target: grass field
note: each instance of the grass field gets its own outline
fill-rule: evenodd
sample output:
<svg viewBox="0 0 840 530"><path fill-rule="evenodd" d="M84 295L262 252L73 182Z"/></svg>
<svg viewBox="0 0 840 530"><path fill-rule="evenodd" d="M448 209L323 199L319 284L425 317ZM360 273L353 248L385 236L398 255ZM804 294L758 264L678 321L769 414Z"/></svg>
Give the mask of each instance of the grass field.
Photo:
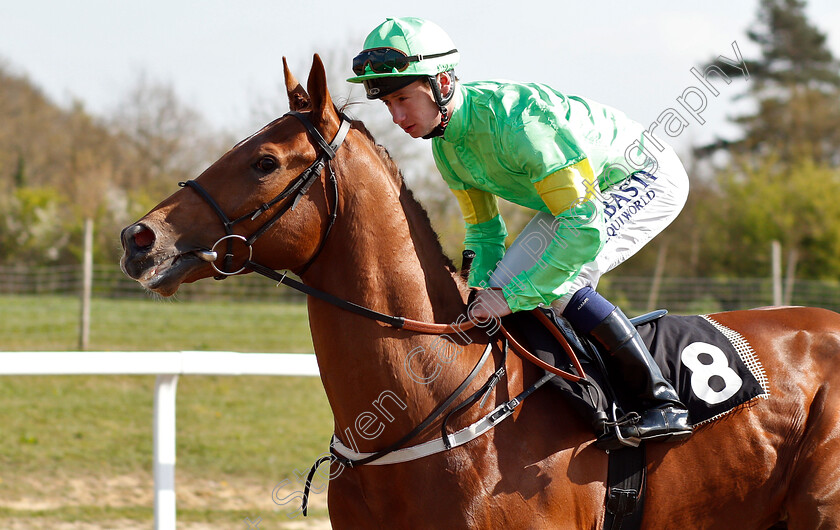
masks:
<svg viewBox="0 0 840 530"><path fill-rule="evenodd" d="M182 302L163 300L127 300L93 299L91 310L90 350L131 351L217 350L247 352L313 352L305 305L296 303ZM41 296L0 296L0 350L8 351L25 350L73 350L79 347L79 300L71 297Z"/></svg>
<svg viewBox="0 0 840 530"><path fill-rule="evenodd" d="M153 376L0 376L0 528L152 528L152 448ZM284 528L293 505L277 506L272 500L272 488L284 479L291 479L289 493L298 489L294 471L304 471L327 447L333 419L318 377L226 377L182 376L178 381L176 486L180 528L249 528L245 518L263 520L259 528ZM305 306L293 304L214 302L123 301L94 299L92 309L91 350L223 350L249 352L312 352ZM0 297L0 350L74 350L78 340L78 300L58 297ZM315 500L315 524L323 528L324 495Z"/></svg>

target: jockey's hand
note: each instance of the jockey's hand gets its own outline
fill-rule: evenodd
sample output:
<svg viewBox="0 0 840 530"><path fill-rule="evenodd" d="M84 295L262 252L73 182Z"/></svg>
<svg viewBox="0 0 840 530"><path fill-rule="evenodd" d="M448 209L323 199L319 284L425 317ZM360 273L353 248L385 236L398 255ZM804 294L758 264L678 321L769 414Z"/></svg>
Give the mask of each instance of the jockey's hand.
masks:
<svg viewBox="0 0 840 530"><path fill-rule="evenodd" d="M477 291L475 298L472 303L469 311L469 315L474 318L481 321L487 321L493 318L500 318L513 313L509 307L501 289L487 289Z"/></svg>

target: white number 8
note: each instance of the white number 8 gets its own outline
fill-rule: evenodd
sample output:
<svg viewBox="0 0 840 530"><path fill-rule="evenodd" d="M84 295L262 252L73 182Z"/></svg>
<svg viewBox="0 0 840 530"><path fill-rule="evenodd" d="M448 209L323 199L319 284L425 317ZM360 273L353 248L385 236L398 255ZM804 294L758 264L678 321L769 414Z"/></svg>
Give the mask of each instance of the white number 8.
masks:
<svg viewBox="0 0 840 530"><path fill-rule="evenodd" d="M702 342L695 342L686 347L681 354L681 361L692 372L691 381L692 390L697 397L711 405L721 403L736 394L743 384L742 380L735 371L730 368L728 360L723 351L714 345ZM716 376L723 380L725 386L720 390L714 390L710 385L710 380ZM711 357L712 361L709 365L700 361L700 354L705 354Z"/></svg>

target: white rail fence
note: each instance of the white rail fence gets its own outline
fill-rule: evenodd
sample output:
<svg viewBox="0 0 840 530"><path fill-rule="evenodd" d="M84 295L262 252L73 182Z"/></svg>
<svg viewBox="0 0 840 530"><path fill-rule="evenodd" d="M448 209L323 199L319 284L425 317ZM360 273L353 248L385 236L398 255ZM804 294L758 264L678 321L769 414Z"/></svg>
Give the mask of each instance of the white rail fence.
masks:
<svg viewBox="0 0 840 530"><path fill-rule="evenodd" d="M154 489L154 530L174 530L176 526L175 469L176 455L176 392L178 377L182 375L216 375L231 376L254 375L299 376L317 376L319 372L315 356L310 354L279 354L191 351L175 352L0 352L0 375L156 375L153 426L154 432L153 443Z"/></svg>

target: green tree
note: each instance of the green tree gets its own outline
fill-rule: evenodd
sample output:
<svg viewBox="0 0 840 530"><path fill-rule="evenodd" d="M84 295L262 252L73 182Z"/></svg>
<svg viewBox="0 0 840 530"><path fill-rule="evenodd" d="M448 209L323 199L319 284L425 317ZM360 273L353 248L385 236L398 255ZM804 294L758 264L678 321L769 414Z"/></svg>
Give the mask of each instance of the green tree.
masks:
<svg viewBox="0 0 840 530"><path fill-rule="evenodd" d="M63 255L69 239L68 235L60 221L61 211L65 202L57 191L51 188L43 187L35 188L21 187L8 194L0 195L0 256L5 263L32 266L58 262Z"/></svg>
<svg viewBox="0 0 840 530"><path fill-rule="evenodd" d="M120 249L117 239L120 229L147 210L167 194L176 190L176 181L192 178L232 142L229 137L210 130L198 114L180 101L170 86L141 79L108 119L91 115L78 100L68 108L62 108L51 101L28 79L0 59L0 264L11 265L25 261L28 266L59 263L77 263L81 250L81 236L84 219L91 218L95 221L96 263L116 262Z"/></svg>
<svg viewBox="0 0 840 530"><path fill-rule="evenodd" d="M770 241L779 240L787 253L795 252L799 257L797 277L815 279L836 279L840 270L840 211L835 207L840 199L840 170L817 164L810 160L804 159L792 166L780 164L777 159L769 159L759 163L741 164L717 175L718 194L708 197L706 211L711 214L706 216L707 229L704 234L705 258L713 270L746 277L770 276Z"/></svg>
<svg viewBox="0 0 840 530"><path fill-rule="evenodd" d="M699 156L706 156L722 148L731 154L746 154L775 157L780 164L797 164L800 159L807 158L819 164L840 165L840 64L827 47L826 35L809 22L805 15L805 0L760 0L757 21L748 32L748 38L759 46L761 57L744 61L750 76L749 89L741 98L751 99L755 104L754 112L737 117L733 121L742 127L743 137L736 140L720 140L696 150Z"/></svg>

